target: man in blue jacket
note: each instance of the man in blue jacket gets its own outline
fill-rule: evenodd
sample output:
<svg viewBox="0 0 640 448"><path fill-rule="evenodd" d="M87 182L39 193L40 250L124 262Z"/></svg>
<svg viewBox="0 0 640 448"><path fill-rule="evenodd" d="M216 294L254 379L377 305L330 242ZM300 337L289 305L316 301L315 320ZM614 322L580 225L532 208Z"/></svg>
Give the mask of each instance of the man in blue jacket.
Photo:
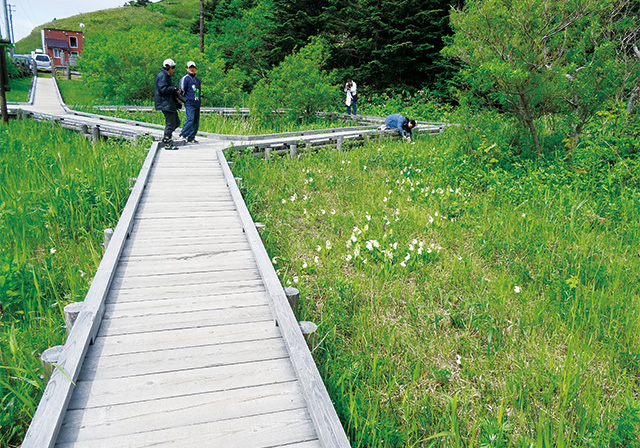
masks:
<svg viewBox="0 0 640 448"><path fill-rule="evenodd" d="M185 104L186 120L181 132L180 136L189 143L199 143L195 138L197 134L199 126L201 99L200 100L201 87L201 83L200 79L196 77L196 63L190 60L187 64L187 74L179 80L179 88L183 93L183 100Z"/></svg>
<svg viewBox="0 0 640 448"><path fill-rule="evenodd" d="M415 128L416 124L415 120L411 120L399 114L393 114L386 117L385 121L385 125L386 129L396 129L399 133L402 138L409 141L411 140L411 135L413 128Z"/></svg>
<svg viewBox="0 0 640 448"><path fill-rule="evenodd" d="M154 95L155 105L155 109L163 112L165 119L164 137L162 141L165 149L170 150L179 149L173 144L172 135L173 131L180 125L180 120L177 111L181 106L178 101L178 97L182 93L178 88L173 85L172 77L176 64L172 59L167 59L163 61L163 67L156 77Z"/></svg>

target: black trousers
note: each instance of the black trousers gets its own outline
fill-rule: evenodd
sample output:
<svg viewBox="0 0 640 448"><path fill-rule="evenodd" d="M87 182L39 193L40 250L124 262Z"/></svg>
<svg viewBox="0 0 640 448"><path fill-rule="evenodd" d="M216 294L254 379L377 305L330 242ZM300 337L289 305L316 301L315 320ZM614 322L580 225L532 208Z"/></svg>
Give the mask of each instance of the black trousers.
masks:
<svg viewBox="0 0 640 448"><path fill-rule="evenodd" d="M177 112L162 111L165 117L165 122L164 139L169 141L172 137L172 134L175 129L180 126L180 120Z"/></svg>

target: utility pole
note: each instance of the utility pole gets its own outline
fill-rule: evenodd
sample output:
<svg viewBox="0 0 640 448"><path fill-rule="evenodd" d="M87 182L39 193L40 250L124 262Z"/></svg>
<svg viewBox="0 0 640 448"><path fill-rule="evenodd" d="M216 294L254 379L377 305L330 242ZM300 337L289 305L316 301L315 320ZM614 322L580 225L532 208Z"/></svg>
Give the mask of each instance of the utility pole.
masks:
<svg viewBox="0 0 640 448"><path fill-rule="evenodd" d="M200 15L199 19L200 37L200 52L204 54L204 0L200 0Z"/></svg>
<svg viewBox="0 0 640 448"><path fill-rule="evenodd" d="M0 39L6 39L10 41L9 23L8 18L8 11L7 4L8 0L0 0L0 4L2 8L0 12L0 18L1 22L0 31Z"/></svg>
<svg viewBox="0 0 640 448"><path fill-rule="evenodd" d="M13 8L15 8L15 5L8 4L7 6L9 17L8 19L9 23L10 39L13 44L15 44L15 36L14 32L13 25L12 13L14 12Z"/></svg>
<svg viewBox="0 0 640 448"><path fill-rule="evenodd" d="M11 41L7 39L0 39L0 112L2 119L4 123L8 123L8 112L7 107L6 96L5 92L9 90L9 83L7 67L5 45L10 45Z"/></svg>

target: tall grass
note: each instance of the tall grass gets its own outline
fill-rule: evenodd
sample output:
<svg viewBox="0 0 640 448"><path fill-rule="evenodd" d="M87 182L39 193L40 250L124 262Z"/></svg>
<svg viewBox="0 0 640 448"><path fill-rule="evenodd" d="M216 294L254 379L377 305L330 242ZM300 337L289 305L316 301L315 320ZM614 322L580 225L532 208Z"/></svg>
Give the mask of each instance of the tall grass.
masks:
<svg viewBox="0 0 640 448"><path fill-rule="evenodd" d="M23 78L14 78L10 79L10 86L11 90L8 92L6 92L6 100L9 102L27 102L32 81L32 77L27 77Z"/></svg>
<svg viewBox="0 0 640 448"><path fill-rule="evenodd" d="M268 224L262 236L283 283L297 286L304 301L298 317L319 325L315 358L354 447L491 447L640 446L640 401L637 395L640 372L640 281L639 171L634 160L625 160L626 167L603 165L591 177L581 174L591 169L578 153L573 156L581 162L507 162L506 143L495 134L471 135L462 126L435 137L423 137L414 145L382 140L345 152L326 151L300 159L273 159L267 162L250 156L235 156L234 173L245 181L247 203L255 220Z"/></svg>
<svg viewBox="0 0 640 448"><path fill-rule="evenodd" d="M82 300L102 256L102 232L104 228L115 226L128 196L129 177L135 177L145 156L145 141L137 145L117 140L93 143L75 133L48 124L25 120L0 124L0 310L0 446L17 446L35 410L44 386L39 354L49 347L65 343L63 307L70 302Z"/></svg>

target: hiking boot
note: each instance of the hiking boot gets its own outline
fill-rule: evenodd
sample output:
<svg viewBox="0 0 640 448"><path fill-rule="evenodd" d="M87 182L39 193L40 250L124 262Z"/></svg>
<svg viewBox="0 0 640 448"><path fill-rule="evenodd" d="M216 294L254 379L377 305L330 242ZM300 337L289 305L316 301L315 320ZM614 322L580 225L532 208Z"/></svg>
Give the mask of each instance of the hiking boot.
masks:
<svg viewBox="0 0 640 448"><path fill-rule="evenodd" d="M162 140L164 150L176 150L179 148L178 147L174 145L174 143L172 139L166 139L166 138Z"/></svg>
<svg viewBox="0 0 640 448"><path fill-rule="evenodd" d="M193 144L197 144L200 142L198 141L194 138L195 139L191 139L187 140L187 143Z"/></svg>

